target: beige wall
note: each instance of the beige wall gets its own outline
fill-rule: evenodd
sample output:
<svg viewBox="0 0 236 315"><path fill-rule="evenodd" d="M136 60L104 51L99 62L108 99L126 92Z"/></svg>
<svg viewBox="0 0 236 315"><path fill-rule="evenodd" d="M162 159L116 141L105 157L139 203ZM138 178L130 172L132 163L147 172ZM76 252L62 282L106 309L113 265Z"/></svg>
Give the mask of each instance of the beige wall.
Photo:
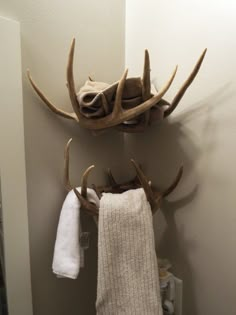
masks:
<svg viewBox="0 0 236 315"><path fill-rule="evenodd" d="M92 231L91 246L86 255L86 267L81 273L78 280L58 280L51 272L52 256L56 230L61 205L66 193L63 186L63 152L65 143L70 137L74 138L71 154L72 160L72 179L79 184L81 174L85 167L95 163L97 167L90 179L101 184L104 179L104 170L109 165L114 168L118 176L122 177L124 173L118 171L123 155L123 138L121 134L113 133L98 137L94 137L74 123L65 121L52 115L48 110L43 108L40 102L29 86L25 76L26 69L30 68L34 78L51 99L63 109L71 109L65 85L65 69L69 45L73 36L77 39L75 63L75 75L78 85L82 84L89 74L98 80L110 82L117 80L122 73L124 64L124 1L110 1L106 0L96 1L81 0L77 1L30 1L26 0L20 1L10 0L0 2L0 14L21 21L22 61L26 157L29 218L30 246L32 278L32 287L34 315L94 314L94 305L96 290L96 230L91 222L89 227Z"/></svg>
<svg viewBox="0 0 236 315"><path fill-rule="evenodd" d="M236 28L236 1L211 1L197 0L159 1L149 0L145 1L127 0L126 11L126 63L132 73L141 74L144 47L150 49L152 77L159 88L164 83L175 65L179 63L179 69L174 83L167 96L170 101L189 73L202 50L208 46L208 53L198 76L179 106L168 121L155 126L141 136L126 136L126 144L128 155L137 156L144 165L153 182L163 187L171 180L180 164L184 163L184 175L180 185L172 196L163 204L162 211L155 219L155 226L159 255L169 258L173 265L174 272L184 280L184 315L235 315L235 303L236 281L235 273L236 259L235 249L236 235L236 196L235 192L236 182L235 169L236 151L235 147L236 125L236 74L236 44L235 40ZM189 198L181 200L185 195Z"/></svg>

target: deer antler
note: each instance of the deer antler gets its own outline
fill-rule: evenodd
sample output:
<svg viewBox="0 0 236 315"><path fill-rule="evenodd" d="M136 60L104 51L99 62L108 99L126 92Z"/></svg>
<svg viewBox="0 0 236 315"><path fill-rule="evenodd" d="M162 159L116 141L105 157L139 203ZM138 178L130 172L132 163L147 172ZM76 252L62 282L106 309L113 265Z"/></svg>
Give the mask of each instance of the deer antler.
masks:
<svg viewBox="0 0 236 315"><path fill-rule="evenodd" d="M86 169L82 176L81 183L81 194L71 183L69 177L69 150L72 139L70 139L67 143L65 148L64 157L64 182L65 186L68 191L73 190L79 200L81 204L81 208L86 210L89 214L94 215L98 215L98 209L94 204L89 202L86 198L87 198L87 181L90 171L96 166L92 165Z"/></svg>
<svg viewBox="0 0 236 315"><path fill-rule="evenodd" d="M119 184L116 182L110 170L108 170L108 177L110 181L110 186L98 186L92 185L99 198L101 198L102 193L110 192L113 193L121 193L128 190L142 187L144 190L148 201L149 201L153 214L160 207L160 203L163 197L168 195L175 189L179 182L182 176L183 171L183 167L180 168L176 177L172 183L167 189L162 192L152 186L146 177L138 164L132 159L131 161L136 171L137 176L133 179L127 182ZM91 203L86 199L87 195L87 184L88 176L90 172L94 167L94 165L88 167L82 176L81 189L81 193L70 183L69 174L69 150L72 139L70 139L66 145L65 150L64 180L65 186L68 190L73 190L81 203L81 207L91 215L95 216L99 214L99 209L95 205Z"/></svg>
<svg viewBox="0 0 236 315"><path fill-rule="evenodd" d="M195 78L200 68L204 58L207 51L207 49L205 49L201 55L195 66L193 70L176 95L171 103L169 108L165 110L164 115L164 117L168 117L174 110L177 106L184 95L186 91L191 84Z"/></svg>
<svg viewBox="0 0 236 315"><path fill-rule="evenodd" d="M163 114L164 118L168 117L176 108L180 101L191 84L199 71L205 56L207 49L205 49L201 55L189 76L177 93L171 103L168 102L162 99L160 100L159 104L167 105L169 108L165 109ZM145 112L145 116L143 120L140 120L139 124L133 125L125 124L121 124L116 127L117 130L125 132L133 133L142 131L146 128L147 124L151 124L156 118L152 119L154 113L149 110ZM150 64L149 55L147 50L145 50L145 63L142 82L143 82L143 100L150 98Z"/></svg>
<svg viewBox="0 0 236 315"><path fill-rule="evenodd" d="M78 121L78 119L75 113L69 113L60 109L57 108L43 93L37 86L33 79L32 78L29 69L27 71L27 75L30 82L33 88L38 95L41 99L51 111L58 115L68 119L72 119L76 121Z"/></svg>
<svg viewBox="0 0 236 315"><path fill-rule="evenodd" d="M170 115L178 105L184 94L195 78L200 68L206 53L206 49L204 50L192 72L178 92L171 103L166 102L162 98L170 86L175 76L177 70L177 66L170 78L161 90L155 95L151 95L150 66L150 61L148 51L145 49L145 54L143 76L141 80L142 88L142 103L132 108L126 109L122 108L122 98L128 72L128 70L125 71L120 81L118 82L114 105L112 105L112 112L108 110L108 104L105 95L101 92L102 103L106 105L105 116L103 117L89 118L83 115L80 111L80 105L76 95L73 72L73 65L75 45L75 39L73 39L71 45L68 58L67 71L67 85L70 99L74 112L72 113L67 112L60 109L51 102L38 87L31 77L29 70L27 72L28 78L34 90L49 109L58 115L68 119L72 119L79 123L84 127L90 129L96 133L99 131L103 131L108 128L115 127L117 130L127 132L136 132L143 131L147 125L152 123L154 120L159 119L151 109L155 106L161 106L162 103L169 106L163 113L164 118ZM124 123L137 117L140 116L137 123L133 125Z"/></svg>
<svg viewBox="0 0 236 315"><path fill-rule="evenodd" d="M55 113L65 118L74 120L80 123L84 127L93 130L102 130L107 128L114 127L134 118L147 111L159 102L170 86L175 76L178 67L176 67L170 78L158 94L152 96L150 90L150 73L149 56L147 51L145 51L145 63L142 84L143 82L143 102L135 107L126 110L122 108L122 97L128 71L126 70L118 84L114 105L112 112L104 117L92 119L86 117L81 114L76 94L74 82L73 69L73 64L75 44L75 39L73 39L69 53L67 69L67 85L71 102L74 112L75 113L69 113L60 109L51 102L38 87L31 77L29 70L27 72L28 78L34 90L49 109Z"/></svg>
<svg viewBox="0 0 236 315"><path fill-rule="evenodd" d="M170 78L158 94L152 97L134 108L129 109L125 110L122 107L122 97L126 79L127 78L128 70L125 71L120 80L118 84L114 105L112 113L109 114L104 117L95 119L89 119L84 116L83 117L79 111L79 105L76 97L76 93L74 84L73 71L73 60L75 43L75 39L73 39L69 55L68 65L67 70L67 74L68 88L71 101L74 110L82 126L89 129L94 130L100 130L116 126L141 114L149 109L159 102L170 86L175 76L177 70L177 66Z"/></svg>

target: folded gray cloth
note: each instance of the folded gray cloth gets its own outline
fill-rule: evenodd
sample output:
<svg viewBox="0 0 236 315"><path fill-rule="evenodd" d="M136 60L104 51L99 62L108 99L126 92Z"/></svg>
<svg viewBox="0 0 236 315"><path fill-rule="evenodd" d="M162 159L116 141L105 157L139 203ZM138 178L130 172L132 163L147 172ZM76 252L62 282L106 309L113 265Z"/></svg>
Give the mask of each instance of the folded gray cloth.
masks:
<svg viewBox="0 0 236 315"><path fill-rule="evenodd" d="M80 112L86 117L91 118L102 117L112 112L116 91L118 86L118 82L111 84L111 85L106 83L88 80L81 88L77 94L77 98L79 103L80 108ZM126 81L123 96L123 108L131 108L136 106L142 103L142 86L140 78L128 78Z"/></svg>

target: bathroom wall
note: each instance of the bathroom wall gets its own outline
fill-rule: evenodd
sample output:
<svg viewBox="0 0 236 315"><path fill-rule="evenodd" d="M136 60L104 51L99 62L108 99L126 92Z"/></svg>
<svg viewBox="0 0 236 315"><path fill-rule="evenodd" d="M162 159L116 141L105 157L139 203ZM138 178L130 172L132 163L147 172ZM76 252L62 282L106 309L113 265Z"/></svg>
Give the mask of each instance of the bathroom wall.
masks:
<svg viewBox="0 0 236 315"><path fill-rule="evenodd" d="M34 315L94 314L94 305L96 285L96 230L92 222L87 220L91 233L91 245L86 255L85 267L76 281L56 279L51 270L53 247L60 208L66 193L63 186L63 149L68 138L73 137L71 156L71 176L73 181L78 183L83 170L87 165L95 163L97 167L91 177L91 182L104 181L104 170L109 164L118 178L126 177L125 170L129 166L126 158L133 157L142 163L145 171L155 184L163 188L171 181L180 165L184 164L184 176L176 191L163 203L161 212L154 217L158 255L170 259L175 273L184 280L184 315L209 315L234 314L236 283L234 275L236 230L235 193L236 178L234 172L236 153L234 146L236 112L235 108L236 94L235 55L236 51L235 34L236 4L232 1L179 0L175 1L126 0L126 44L124 39L124 13L125 5L124 1L50 1L9 0L0 2L0 14L21 21L22 62L25 135L32 286ZM75 65L75 78L79 87L89 75L98 80L114 81L122 74L124 63L124 43L126 47L126 63L130 70L130 75L140 75L142 71L143 53L145 47L150 51L153 82L159 87L165 82L175 65L179 64L178 74L166 98L171 100L191 70L202 50L207 46L208 52L199 74L176 110L169 119L152 127L143 134L125 136L125 143L123 136L114 132L94 137L74 123L55 116L45 109L30 88L24 72L29 67L35 80L51 99L62 109L71 110L65 85L65 72L68 50L72 36L77 38Z"/></svg>
<svg viewBox="0 0 236 315"><path fill-rule="evenodd" d="M143 50L149 48L151 60L151 73L153 81L159 89L166 81L175 65L179 65L177 76L165 98L171 100L189 74L202 50L207 47L208 51L200 72L178 107L168 120L154 126L143 135L126 135L127 156L136 156L143 165L152 182L163 188L170 182L180 165L184 164L184 174L181 182L176 190L162 205L162 210L155 218L155 225L158 256L170 258L175 274L184 280L184 298L183 303L184 315L210 315L235 314L235 303L236 281L235 273L236 257L235 249L236 235L236 213L235 209L236 199L235 189L236 185L235 167L236 153L235 143L236 129L236 61L235 57L236 53L236 5L235 1L212 1L196 0L158 1L150 0L144 1L126 0L126 64L133 75L140 74L142 70Z"/></svg>
<svg viewBox="0 0 236 315"><path fill-rule="evenodd" d="M105 179L105 169L109 166L113 169L118 178L125 175L125 171L118 173L123 157L123 136L117 133L104 134L99 137L93 137L88 131L84 130L74 123L55 116L45 108L29 86L26 77L26 69L30 68L33 78L55 104L62 109L72 111L67 93L65 73L69 47L72 37L76 36L75 73L76 82L79 87L86 80L89 75L97 80L112 82L117 80L122 75L124 64L124 0L110 1L106 0L96 1L83 0L59 1L54 0L50 1L9 0L0 2L0 14L19 21L21 26L22 65L23 85L25 138L30 245L33 306L33 315L95 314L94 305L96 290L96 229L92 221L85 218L86 223L91 233L90 247L86 254L85 267L81 272L78 280L56 279L51 270L52 257L57 225L61 206L66 194L63 184L63 156L64 146L69 138L73 137L71 156L71 177L74 183L80 184L80 178L84 169L91 164L96 164L96 168L91 177L91 181L103 183Z"/></svg>

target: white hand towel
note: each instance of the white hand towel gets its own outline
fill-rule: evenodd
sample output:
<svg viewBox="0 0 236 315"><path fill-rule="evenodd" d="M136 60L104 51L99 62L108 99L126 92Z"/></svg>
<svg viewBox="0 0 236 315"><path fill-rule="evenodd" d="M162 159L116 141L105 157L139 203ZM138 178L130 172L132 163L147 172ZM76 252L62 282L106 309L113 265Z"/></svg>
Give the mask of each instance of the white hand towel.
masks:
<svg viewBox="0 0 236 315"><path fill-rule="evenodd" d="M134 190L130 190L121 194L104 193L100 201L98 240L98 273L97 296L96 307L97 315L163 315L162 310L160 292L158 267L155 246L152 215L150 206L142 188Z"/></svg>
<svg viewBox="0 0 236 315"><path fill-rule="evenodd" d="M67 194L67 195L62 207L58 226L57 231L52 268L54 273L59 277L65 277L73 279L76 279L79 273L81 262L83 259L83 250L80 248L79 241L81 231L80 224L80 203L73 190ZM87 189L87 199L95 204L99 207L99 199L93 189ZM81 189L77 188L80 193Z"/></svg>

